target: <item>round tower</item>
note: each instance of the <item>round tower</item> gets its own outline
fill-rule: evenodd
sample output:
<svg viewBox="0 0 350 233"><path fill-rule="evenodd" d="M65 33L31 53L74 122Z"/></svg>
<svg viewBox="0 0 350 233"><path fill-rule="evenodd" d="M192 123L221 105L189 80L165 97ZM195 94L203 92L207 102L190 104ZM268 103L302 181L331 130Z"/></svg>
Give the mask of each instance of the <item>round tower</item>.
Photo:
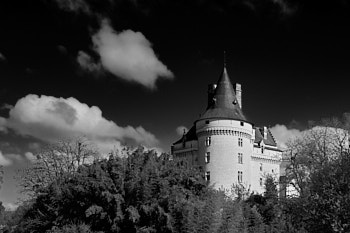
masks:
<svg viewBox="0 0 350 233"><path fill-rule="evenodd" d="M212 99L208 101L208 106L206 110L195 123L198 140L198 163L204 170L206 179L216 188L230 190L233 184L242 184L247 187L250 176L250 156L253 150L253 127L251 123L246 120L238 101L236 95L225 67L216 85L215 90L211 90L209 94Z"/></svg>

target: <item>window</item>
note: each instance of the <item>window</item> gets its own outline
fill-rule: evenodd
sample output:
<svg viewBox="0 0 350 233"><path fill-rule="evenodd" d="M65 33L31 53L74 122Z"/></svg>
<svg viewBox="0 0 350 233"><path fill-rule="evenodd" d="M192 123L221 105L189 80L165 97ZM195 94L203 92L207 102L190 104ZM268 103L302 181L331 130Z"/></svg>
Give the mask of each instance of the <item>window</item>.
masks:
<svg viewBox="0 0 350 233"><path fill-rule="evenodd" d="M263 171L263 165L264 164L260 163L260 171Z"/></svg>
<svg viewBox="0 0 350 233"><path fill-rule="evenodd" d="M206 141L205 142L206 146L210 146L211 144L211 137L206 137Z"/></svg>
<svg viewBox="0 0 350 233"><path fill-rule="evenodd" d="M243 175L243 172L242 171L238 171L238 182L241 183L242 183L243 178L242 180Z"/></svg>
<svg viewBox="0 0 350 233"><path fill-rule="evenodd" d="M261 146L261 153L264 154L264 146Z"/></svg>
<svg viewBox="0 0 350 233"><path fill-rule="evenodd" d="M238 162L239 164L243 164L243 154L242 153L238 153Z"/></svg>
<svg viewBox="0 0 350 233"><path fill-rule="evenodd" d="M243 126L244 126L244 122L240 122L240 125Z"/></svg>
<svg viewBox="0 0 350 233"><path fill-rule="evenodd" d="M260 178L260 186L263 186L263 178Z"/></svg>
<svg viewBox="0 0 350 233"><path fill-rule="evenodd" d="M272 169L272 173L274 173L274 169Z"/></svg>
<svg viewBox="0 0 350 233"><path fill-rule="evenodd" d="M207 120L206 119L205 124L209 124L209 120Z"/></svg>
<svg viewBox="0 0 350 233"><path fill-rule="evenodd" d="M243 139L242 138L238 138L238 146L241 147L243 146Z"/></svg>
<svg viewBox="0 0 350 233"><path fill-rule="evenodd" d="M208 163L210 162L210 152L206 152L205 157L205 162Z"/></svg>
<svg viewBox="0 0 350 233"><path fill-rule="evenodd" d="M210 181L210 173L208 170L205 174L205 179L206 181Z"/></svg>

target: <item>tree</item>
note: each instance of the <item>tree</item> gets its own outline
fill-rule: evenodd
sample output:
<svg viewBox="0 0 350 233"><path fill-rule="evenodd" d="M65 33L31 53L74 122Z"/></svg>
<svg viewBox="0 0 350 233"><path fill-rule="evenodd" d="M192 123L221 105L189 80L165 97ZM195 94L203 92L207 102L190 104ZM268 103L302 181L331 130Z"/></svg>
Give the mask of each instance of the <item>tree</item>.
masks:
<svg viewBox="0 0 350 233"><path fill-rule="evenodd" d="M288 213L292 222L296 225L303 223L301 227L306 229L310 232L349 232L350 228L350 178L349 131L350 119L347 113L342 121L335 118L324 120L318 126L314 126L304 134L302 138L296 139L290 143L291 160L287 170L287 176L290 182L298 193L294 198L285 200L285 209Z"/></svg>
<svg viewBox="0 0 350 233"><path fill-rule="evenodd" d="M3 167L4 166L0 165L0 188L1 190L1 186L3 182L3 176L4 174Z"/></svg>
<svg viewBox="0 0 350 233"><path fill-rule="evenodd" d="M309 193L310 175L311 173L320 169L329 162L338 159L342 154L347 152L349 148L349 134L350 118L348 114L345 113L342 121L336 118L326 119L322 120L317 126L315 123L310 123L310 129L304 132L302 136L293 140L288 143L288 148L286 156L290 158L289 163L286 169L286 183L292 186L298 196L307 196Z"/></svg>
<svg viewBox="0 0 350 233"><path fill-rule="evenodd" d="M265 224L266 224L270 225L277 217L278 211L279 213L278 200L278 193L277 186L276 182L273 177L269 175L269 176L266 177L265 182L265 191L263 196L264 196L265 201L263 206L261 206L261 212L264 219Z"/></svg>
<svg viewBox="0 0 350 233"><path fill-rule="evenodd" d="M81 164L74 173L66 172L56 178L53 182L41 188L29 209L16 227L16 232L125 232L129 233L146 232L185 233L189 232L206 233L218 232L222 233L245 232L263 232L265 226L262 217L255 207L251 207L243 201L244 191L234 199L228 196L222 191L214 190L208 187L201 171L189 165L186 160L176 158L171 160L167 154L159 156L152 151L139 148L128 151L125 156L111 153L109 158L97 160L90 164Z"/></svg>
<svg viewBox="0 0 350 233"><path fill-rule="evenodd" d="M54 227L50 230L46 231L46 233L93 233L88 225L82 224L68 224L70 225L65 225L62 227Z"/></svg>
<svg viewBox="0 0 350 233"><path fill-rule="evenodd" d="M186 161L178 160L168 160L166 156L158 156L152 151L135 150L128 157L122 157L111 155L109 159L96 160L91 164L81 165L73 175L66 173L47 186L41 189L31 209L25 215L20 225L26 232L35 231L44 231L65 226L65 225L83 223L89 225L92 231L117 232L182 232L181 226L185 226L189 212L183 211L189 205L204 197L202 193L206 191L206 183L197 169L187 166Z"/></svg>
<svg viewBox="0 0 350 233"><path fill-rule="evenodd" d="M18 179L23 193L31 197L37 196L37 195L40 190L64 175L76 173L81 164L90 163L99 156L97 150L90 141L83 137L79 137L72 140L63 140L57 143L47 145L38 153L33 157L33 164L22 170L19 173Z"/></svg>
<svg viewBox="0 0 350 233"><path fill-rule="evenodd" d="M350 232L350 153L343 153L340 157L335 160L333 160L326 164L320 169L314 172L310 176L310 193L306 207L309 214L307 229L311 232Z"/></svg>

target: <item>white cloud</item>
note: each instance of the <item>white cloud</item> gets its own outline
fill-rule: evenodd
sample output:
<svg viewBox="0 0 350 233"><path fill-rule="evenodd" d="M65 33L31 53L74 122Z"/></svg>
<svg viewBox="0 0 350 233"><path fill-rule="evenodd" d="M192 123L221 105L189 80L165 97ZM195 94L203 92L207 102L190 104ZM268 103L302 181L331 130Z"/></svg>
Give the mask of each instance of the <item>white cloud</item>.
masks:
<svg viewBox="0 0 350 233"><path fill-rule="evenodd" d="M176 128L176 133L180 136L182 136L184 133L184 129L187 133L188 132L188 128L184 126L180 126Z"/></svg>
<svg viewBox="0 0 350 233"><path fill-rule="evenodd" d="M0 54L0 61L6 61L6 57L1 53Z"/></svg>
<svg viewBox="0 0 350 233"><path fill-rule="evenodd" d="M35 161L36 159L36 158L33 154L32 152L27 152L24 154L26 159L29 161Z"/></svg>
<svg viewBox="0 0 350 233"><path fill-rule="evenodd" d="M2 153L0 150L0 165L7 166L12 165L13 162L3 154Z"/></svg>
<svg viewBox="0 0 350 233"><path fill-rule="evenodd" d="M13 211L17 209L18 207L18 205L13 203L3 203L3 205L5 208L5 210Z"/></svg>
<svg viewBox="0 0 350 233"><path fill-rule="evenodd" d="M84 1L86 0L55 0L55 1L60 9L61 8L62 10L74 12L81 12L87 14L91 14L91 12L90 8L86 2Z"/></svg>
<svg viewBox="0 0 350 233"><path fill-rule="evenodd" d="M77 60L78 64L85 70L91 72L100 72L102 71L102 67L100 63L95 63L91 57L91 56L86 53L83 51L79 51L78 53Z"/></svg>
<svg viewBox="0 0 350 233"><path fill-rule="evenodd" d="M272 2L279 6L281 10L281 13L285 15L290 15L294 13L295 11L295 9L289 6L287 1L283 0L272 0Z"/></svg>
<svg viewBox="0 0 350 233"><path fill-rule="evenodd" d="M158 142L157 138L151 133L147 131L141 126L135 127L129 126L123 127L119 126L114 122L106 119L102 116L102 112L98 107L94 106L89 107L88 105L80 102L76 99L72 97L67 99L48 96L39 96L30 94L18 100L16 104L9 112L9 118L2 123L2 127L10 128L19 134L24 135L29 135L41 140L49 142L56 142L61 139L84 135L97 144L105 142L111 142L131 140L138 144L143 144L147 146L156 146Z"/></svg>
<svg viewBox="0 0 350 233"><path fill-rule="evenodd" d="M9 109L13 108L13 106L9 104L5 103L0 107L0 109Z"/></svg>
<svg viewBox="0 0 350 233"><path fill-rule="evenodd" d="M3 154L1 150L0 153L0 165L7 166L9 166L15 163L22 162L23 160L23 156L19 155L21 154L7 153Z"/></svg>
<svg viewBox="0 0 350 233"><path fill-rule="evenodd" d="M77 58L79 64L85 69L94 71L101 66L106 70L118 77L125 80L139 83L149 88L154 89L158 78L172 79L174 74L160 61L154 52L150 43L141 32L135 32L131 30L126 30L119 33L114 31L107 20L104 20L99 31L91 37L94 45L93 49L100 56L100 60L98 63L94 63L90 56L84 52L80 51Z"/></svg>
<svg viewBox="0 0 350 233"><path fill-rule="evenodd" d="M302 136L303 131L302 131L295 129L289 129L284 125L276 124L276 125L270 128L270 130L277 141L278 146L281 148L287 148L286 144L288 141L296 138Z"/></svg>
<svg viewBox="0 0 350 233"><path fill-rule="evenodd" d="M2 132L7 133L7 129L5 125L6 125L6 119L2 117L0 117L0 132Z"/></svg>

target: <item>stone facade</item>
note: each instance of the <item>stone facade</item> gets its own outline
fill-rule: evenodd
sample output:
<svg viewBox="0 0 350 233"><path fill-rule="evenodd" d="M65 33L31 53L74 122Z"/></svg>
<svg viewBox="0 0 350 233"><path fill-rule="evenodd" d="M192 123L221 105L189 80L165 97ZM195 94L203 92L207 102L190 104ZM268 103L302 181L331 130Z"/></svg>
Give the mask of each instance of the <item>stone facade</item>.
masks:
<svg viewBox="0 0 350 233"><path fill-rule="evenodd" d="M172 153L174 157L183 157L188 159L189 163L193 166L198 166L203 170L203 174L211 185L215 188L220 189L230 190L233 184L241 184L253 191L259 193L264 192L264 180L268 174L273 175L278 181L280 174L280 168L282 153L277 147L276 143L271 133L267 127L258 128L246 119L242 111L242 92L241 85L237 83L234 90L225 68L217 83L209 85L208 92L208 106L206 110L183 137L172 145Z"/></svg>

